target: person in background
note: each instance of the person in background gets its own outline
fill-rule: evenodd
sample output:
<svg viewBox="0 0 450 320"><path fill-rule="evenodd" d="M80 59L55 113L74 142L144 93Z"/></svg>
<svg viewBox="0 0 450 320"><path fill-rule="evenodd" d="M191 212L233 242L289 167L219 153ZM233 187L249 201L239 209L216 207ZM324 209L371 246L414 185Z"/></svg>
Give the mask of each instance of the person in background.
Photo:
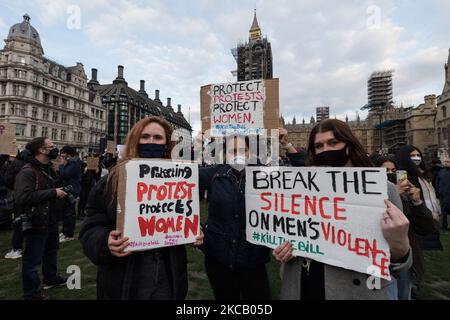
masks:
<svg viewBox="0 0 450 320"><path fill-rule="evenodd" d="M24 236L24 249L22 265L22 273L23 295L26 300L48 300L49 296L41 289L38 269L41 264L44 285L43 290L60 285L66 285L67 279L57 274L57 252L59 247L57 214L55 207L56 199L62 199L68 196L58 183L57 175L53 168L52 159L56 159L58 155L58 150L52 140L45 137L33 139L27 146L31 154L29 161L17 175L14 192L17 213L22 219L21 225Z"/></svg>
<svg viewBox="0 0 450 320"><path fill-rule="evenodd" d="M89 193L96 182L96 177L97 171L95 170L88 170L87 168L87 164L88 163L84 162L81 165L82 174L81 183L81 188L80 199L78 205L78 213L77 215L79 219L83 219L85 216L85 210Z"/></svg>
<svg viewBox="0 0 450 320"><path fill-rule="evenodd" d="M72 188L68 191L73 197L68 197L64 207L63 222L63 227L62 232L60 235L60 241L61 243L74 240L74 236L76 223L76 200L79 196L81 192L81 187L82 161L78 158L76 150L72 147L66 146L61 149L61 157L63 161L59 168L59 175L63 182L64 188Z"/></svg>
<svg viewBox="0 0 450 320"><path fill-rule="evenodd" d="M434 188L430 182L431 178L428 170L425 165L421 151L417 148L413 146L407 145L399 149L395 157L396 162L398 166L398 170L403 170L407 171L408 180L411 184L420 189L420 197L432 214L437 227L439 224L441 212L441 207ZM419 235L417 236L421 243L423 249L434 250L441 250L443 249L440 237L439 228L437 228L435 233L423 237Z"/></svg>
<svg viewBox="0 0 450 320"><path fill-rule="evenodd" d="M124 251L129 244L127 237L120 238L120 231L116 230L118 177L121 166L125 165L127 160L138 158L157 158L170 159L173 146L171 139L173 128L165 119L158 117L147 117L136 123L127 136L125 150L122 158L94 187L90 193L86 209L86 214L79 237L86 256L98 267L97 278L97 299L102 300L184 300L188 291L187 260L186 250L184 245L131 253ZM203 243L203 233L197 239L196 246Z"/></svg>
<svg viewBox="0 0 450 320"><path fill-rule="evenodd" d="M288 241L273 250L274 257L282 263L282 280L281 299L290 300L330 300L343 299L347 300L360 299L370 300L377 299L387 299L396 300L398 297L392 289L395 285L394 281L381 280L381 288L372 290L366 286L368 275L328 265L300 257L294 258L292 244ZM369 167L373 166L363 147L345 122L333 119L328 119L317 124L313 129L309 137L307 166L340 167ZM394 277L410 268L412 264L412 255L408 237L409 222L402 211L402 203L396 188L392 183L388 183L388 194L389 200L385 200L386 209L380 222L382 231L391 251L390 274Z"/></svg>
<svg viewBox="0 0 450 320"><path fill-rule="evenodd" d="M27 144L24 150L18 153L14 161L10 164L6 170L4 177L5 183L7 188L14 191L15 185L15 179L17 175L24 166L29 162L31 157L32 157ZM13 248L5 255L5 259L17 259L22 257L23 238L22 229L20 225L16 223L13 223L13 230L11 242ZM16 219L20 217L17 214L17 210L14 210L14 218Z"/></svg>
<svg viewBox="0 0 450 320"><path fill-rule="evenodd" d="M443 159L443 168L439 172L437 176L437 189L440 196L441 205L442 211L442 229L447 231L450 230L449 218L450 212L450 158Z"/></svg>
<svg viewBox="0 0 450 320"><path fill-rule="evenodd" d="M420 197L420 189L416 187L406 179L402 180L397 178L397 165L394 159L388 157L376 156L372 158L373 164L378 167L382 167L386 168L388 179L390 182L397 185L397 189L401 197L403 205L403 211L410 223L409 233L408 234L411 246L413 257L413 264L411 269L400 273L397 282L398 296L399 300L411 300L412 294L412 290L413 276L416 283L420 285L423 281L425 272L425 265L423 253L416 235L425 236L434 233L436 229L432 214Z"/></svg>

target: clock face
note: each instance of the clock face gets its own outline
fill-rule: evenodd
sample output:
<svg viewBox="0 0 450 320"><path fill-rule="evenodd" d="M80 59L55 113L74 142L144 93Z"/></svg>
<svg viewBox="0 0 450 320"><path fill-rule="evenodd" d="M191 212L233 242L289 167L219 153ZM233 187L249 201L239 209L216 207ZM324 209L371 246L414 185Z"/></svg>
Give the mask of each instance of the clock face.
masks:
<svg viewBox="0 0 450 320"><path fill-rule="evenodd" d="M254 31L250 33L250 37L253 39L254 38L259 38L261 35L260 31Z"/></svg>

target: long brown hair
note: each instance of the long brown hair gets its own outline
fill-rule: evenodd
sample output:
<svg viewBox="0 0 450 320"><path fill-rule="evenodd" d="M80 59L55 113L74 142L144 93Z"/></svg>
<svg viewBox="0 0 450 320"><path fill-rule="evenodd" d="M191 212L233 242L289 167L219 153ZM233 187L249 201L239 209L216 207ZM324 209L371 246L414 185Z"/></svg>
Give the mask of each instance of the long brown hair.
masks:
<svg viewBox="0 0 450 320"><path fill-rule="evenodd" d="M156 123L162 126L165 132L166 138L166 151L163 159L170 159L172 150L175 144L171 139L174 130L170 123L162 117L153 116L145 118L136 123L127 135L124 152L121 159L111 170L108 177L107 189L111 184L113 197L111 199L116 199L115 195L117 194L119 169L129 160L135 158L139 158L139 142L141 138L141 134L147 125L152 123Z"/></svg>
<svg viewBox="0 0 450 320"><path fill-rule="evenodd" d="M340 141L345 142L348 149L349 157L352 163L353 167L371 167L373 166L362 145L354 135L349 126L345 122L335 119L327 119L317 124L310 133L308 144L308 151L307 166L314 166L318 165L315 150L315 140L316 134L331 131L333 132L335 138Z"/></svg>

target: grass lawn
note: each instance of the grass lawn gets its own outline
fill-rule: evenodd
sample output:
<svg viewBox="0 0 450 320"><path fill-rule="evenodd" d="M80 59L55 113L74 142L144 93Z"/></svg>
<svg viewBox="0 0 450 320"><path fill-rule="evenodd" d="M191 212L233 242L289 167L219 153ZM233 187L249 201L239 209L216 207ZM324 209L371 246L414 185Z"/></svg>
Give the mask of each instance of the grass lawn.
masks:
<svg viewBox="0 0 450 320"><path fill-rule="evenodd" d="M88 300L96 298L96 268L84 255L78 241L73 241L61 244L58 256L58 264L59 272L64 275L69 265L78 265L81 270L81 290L69 290L65 287L49 289L49 294L55 299ZM442 232L442 240L445 251L425 252L427 273L424 287L419 294L420 299L445 299L450 300L450 232ZM5 253L10 249L11 230L3 228L0 232L0 300L7 299L11 300L22 299L21 282L21 259L13 260L7 260L3 258ZM213 296L204 270L202 253L196 249L188 247L188 254L189 262L188 266L189 284L188 300L196 300L200 299L211 300ZM268 270L271 282L273 297L277 300L280 289L279 264L275 261L271 261L268 266ZM206 212L204 203L202 205L202 212Z"/></svg>

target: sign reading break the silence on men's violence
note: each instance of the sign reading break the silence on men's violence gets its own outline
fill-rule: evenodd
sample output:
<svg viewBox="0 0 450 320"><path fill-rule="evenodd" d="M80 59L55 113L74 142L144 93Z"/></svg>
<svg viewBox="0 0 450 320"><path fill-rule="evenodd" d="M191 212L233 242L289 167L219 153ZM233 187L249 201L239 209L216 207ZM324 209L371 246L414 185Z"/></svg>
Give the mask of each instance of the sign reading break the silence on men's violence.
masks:
<svg viewBox="0 0 450 320"><path fill-rule="evenodd" d="M228 83L207 85L201 88L201 106L202 132L211 129L210 136L216 137L239 134L245 135L256 134L262 134L264 129L278 129L279 125L279 94L278 89L279 83L278 79L272 79L270 80L256 80Z"/></svg>
<svg viewBox="0 0 450 320"><path fill-rule="evenodd" d="M194 242L200 231L199 202L198 175L198 166L189 162L175 162L164 160L133 159L119 168L118 207L117 225L123 236L129 238L129 245L125 251L142 251L156 248L180 245Z"/></svg>
<svg viewBox="0 0 450 320"><path fill-rule="evenodd" d="M293 245L294 255L312 259L330 265L390 279L389 267L390 259L389 247L382 234L381 225L382 216L386 209L384 201L387 197L387 180L385 171L378 168L298 168L288 167L275 170L268 168L246 167L246 228L247 240L252 243L274 248L289 240Z"/></svg>

